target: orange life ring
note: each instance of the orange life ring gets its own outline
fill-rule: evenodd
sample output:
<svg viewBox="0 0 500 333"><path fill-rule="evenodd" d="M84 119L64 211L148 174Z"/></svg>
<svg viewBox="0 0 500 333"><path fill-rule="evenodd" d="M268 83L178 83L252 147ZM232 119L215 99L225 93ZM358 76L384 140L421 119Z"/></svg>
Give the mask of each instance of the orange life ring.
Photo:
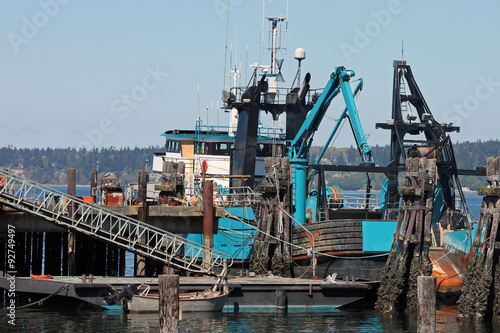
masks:
<svg viewBox="0 0 500 333"><path fill-rule="evenodd" d="M2 187L6 184L6 180L4 176L2 175L0 175L0 187Z"/></svg>
<svg viewBox="0 0 500 333"><path fill-rule="evenodd" d="M203 160L201 166L203 172L206 172L208 168L208 164L207 160Z"/></svg>

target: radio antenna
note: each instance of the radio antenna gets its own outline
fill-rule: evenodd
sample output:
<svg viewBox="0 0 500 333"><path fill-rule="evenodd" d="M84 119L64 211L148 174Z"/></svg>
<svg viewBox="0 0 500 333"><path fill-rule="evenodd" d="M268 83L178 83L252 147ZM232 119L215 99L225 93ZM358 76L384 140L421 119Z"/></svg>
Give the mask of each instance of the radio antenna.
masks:
<svg viewBox="0 0 500 333"><path fill-rule="evenodd" d="M402 40L401 46L402 60L403 62L404 58L404 41Z"/></svg>

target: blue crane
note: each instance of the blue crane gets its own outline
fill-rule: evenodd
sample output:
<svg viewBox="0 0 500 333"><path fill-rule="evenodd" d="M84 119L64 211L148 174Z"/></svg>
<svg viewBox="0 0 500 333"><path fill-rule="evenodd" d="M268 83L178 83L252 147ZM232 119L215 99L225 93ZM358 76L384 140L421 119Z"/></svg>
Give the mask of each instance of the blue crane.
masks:
<svg viewBox="0 0 500 333"><path fill-rule="evenodd" d="M339 128L339 123L347 116L349 120L355 137L356 142L362 158L362 163L374 163L373 159L371 155L371 148L367 142L367 137L363 131L353 93L349 82L351 78L355 76L354 71L345 69L344 67L337 67L334 73L331 74L330 79L305 120L295 137L291 142L288 152L291 164L295 174L295 211L294 215L295 219L301 223L305 223L305 213L307 190L307 174L309 159L309 151L312 144L314 135L318 128L332 100L341 92L344 98L346 107L332 133L330 136L329 141L331 140ZM356 88L355 95L362 89L362 79ZM321 154L324 154L325 148Z"/></svg>

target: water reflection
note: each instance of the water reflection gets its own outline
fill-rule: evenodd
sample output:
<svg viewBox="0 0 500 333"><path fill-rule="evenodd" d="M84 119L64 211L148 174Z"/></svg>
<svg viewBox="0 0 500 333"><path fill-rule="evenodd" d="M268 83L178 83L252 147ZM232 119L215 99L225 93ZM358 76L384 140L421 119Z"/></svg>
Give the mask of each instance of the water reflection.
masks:
<svg viewBox="0 0 500 333"><path fill-rule="evenodd" d="M350 309L330 311L305 312L295 309L288 312L259 312L221 313L185 313L179 327L180 332L277 332L416 332L416 314L388 317L381 317L375 314L373 310L367 309ZM159 327L158 314L129 314L118 311L90 312L78 312L74 309L68 309L44 306L35 308L19 309L16 313L16 327L12 327L5 322L0 325L0 332L61 332L65 333L80 332L145 332L158 331ZM500 331L500 325L465 323L457 321L457 305L439 305L437 309L436 332L489 332Z"/></svg>

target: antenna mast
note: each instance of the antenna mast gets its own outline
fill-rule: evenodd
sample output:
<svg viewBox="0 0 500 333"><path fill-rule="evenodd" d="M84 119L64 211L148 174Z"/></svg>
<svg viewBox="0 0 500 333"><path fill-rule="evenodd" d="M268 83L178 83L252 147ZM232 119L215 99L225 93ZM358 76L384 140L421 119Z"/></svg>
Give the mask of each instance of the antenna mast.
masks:
<svg viewBox="0 0 500 333"><path fill-rule="evenodd" d="M404 42L403 39L401 45L403 46L401 47L402 57L403 58L401 58L403 62L404 58Z"/></svg>

